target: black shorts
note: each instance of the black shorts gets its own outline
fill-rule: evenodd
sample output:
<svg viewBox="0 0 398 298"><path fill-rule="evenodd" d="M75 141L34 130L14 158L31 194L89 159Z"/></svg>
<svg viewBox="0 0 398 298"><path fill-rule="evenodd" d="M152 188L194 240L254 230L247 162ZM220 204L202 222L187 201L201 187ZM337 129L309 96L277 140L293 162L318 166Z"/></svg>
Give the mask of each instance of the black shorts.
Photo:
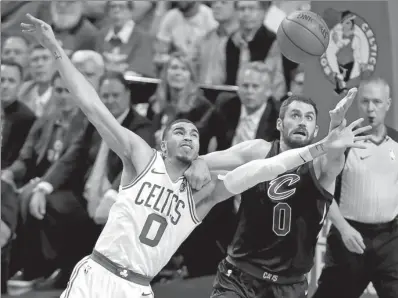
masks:
<svg viewBox="0 0 398 298"><path fill-rule="evenodd" d="M303 298L307 297L308 284L307 280L298 283L290 284L278 284L256 278L234 266L225 260L224 260L219 263L217 274L213 286L213 290L210 298L289 298Z"/></svg>
<svg viewBox="0 0 398 298"><path fill-rule="evenodd" d="M370 282L372 282L379 298L398 298L398 218L390 223L382 224L366 224L350 221L348 221L363 237L366 248L364 254L358 254L350 252L345 246L340 234L333 225L327 239L327 246L325 256L325 265L318 282L319 286L312 298L347 298L360 297Z"/></svg>

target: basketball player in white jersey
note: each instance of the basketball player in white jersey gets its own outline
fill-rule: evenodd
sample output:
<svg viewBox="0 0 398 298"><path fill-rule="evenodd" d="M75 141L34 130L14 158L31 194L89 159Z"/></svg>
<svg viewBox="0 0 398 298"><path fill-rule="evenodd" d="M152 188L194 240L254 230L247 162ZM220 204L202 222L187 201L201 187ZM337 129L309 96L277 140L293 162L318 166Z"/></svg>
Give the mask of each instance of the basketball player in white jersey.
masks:
<svg viewBox="0 0 398 298"><path fill-rule="evenodd" d="M250 162L220 177L213 176L211 182L197 192L193 192L183 175L193 160L197 158L199 150L199 133L194 124L187 120L178 120L170 124L164 131L161 152L156 151L137 135L121 126L104 105L91 85L73 65L55 38L50 26L44 22L31 16L27 15L32 24L22 24L23 31L34 36L41 44L51 50L56 59L56 66L69 89L73 93L76 102L96 128L106 143L121 159L124 165L118 197L110 212L107 223L96 244L93 253L79 262L72 273L67 289L62 293L61 297L119 297L144 297L153 295L150 286L150 280L164 267L180 245L206 215L214 205L263 181L270 180L289 169L296 167L326 153L330 149L339 149L347 147L362 147L354 142L367 138L357 135L369 129L369 127L354 129L362 120L357 120L347 127L343 125L331 131L325 139L316 144L285 152L273 158Z"/></svg>

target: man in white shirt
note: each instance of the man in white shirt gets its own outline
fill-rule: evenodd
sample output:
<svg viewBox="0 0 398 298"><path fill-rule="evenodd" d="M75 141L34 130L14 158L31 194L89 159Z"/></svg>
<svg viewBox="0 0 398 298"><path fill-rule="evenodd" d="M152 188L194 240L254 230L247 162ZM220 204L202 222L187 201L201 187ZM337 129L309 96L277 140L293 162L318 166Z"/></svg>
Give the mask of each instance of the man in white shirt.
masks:
<svg viewBox="0 0 398 298"><path fill-rule="evenodd" d="M319 287L313 298L357 298L361 296L368 284L372 281L379 298L392 298L398 297L398 148L398 132L385 125L385 118L391 104L390 87L385 80L378 78L362 81L359 88L358 97L358 106L360 114L373 129L368 133L372 136L365 144L367 148L363 151L352 149L346 152L346 160L344 168L337 182L335 197L339 205L335 203L331 206L329 215L333 225L327 240L327 249L325 257L325 266L319 281Z"/></svg>

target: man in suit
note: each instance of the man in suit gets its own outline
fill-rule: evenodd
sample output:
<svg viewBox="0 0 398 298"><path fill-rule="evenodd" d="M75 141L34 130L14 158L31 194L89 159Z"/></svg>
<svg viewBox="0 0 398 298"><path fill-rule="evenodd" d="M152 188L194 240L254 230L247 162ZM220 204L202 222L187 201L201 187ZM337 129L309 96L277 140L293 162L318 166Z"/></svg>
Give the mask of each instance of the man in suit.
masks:
<svg viewBox="0 0 398 298"><path fill-rule="evenodd" d="M4 42L1 53L1 59L3 60L12 61L18 63L22 68L24 72L24 80L27 73L27 69L29 57L29 47L30 45L28 40L22 35L11 35L4 39Z"/></svg>
<svg viewBox="0 0 398 298"><path fill-rule="evenodd" d="M271 4L271 1L236 1L236 6L240 25L238 31L231 35L226 45L226 84L231 85L236 85L239 68L245 63L251 61L261 61L267 64L271 73L270 88L273 92L272 96L278 100L285 95L289 85L290 78L289 71L298 65L283 57L281 53L276 40L276 34L267 29L264 25L264 19Z"/></svg>
<svg viewBox="0 0 398 298"><path fill-rule="evenodd" d="M221 93L219 97L216 101L217 108L224 119L222 124L226 132L224 138L219 137L217 141L218 145L217 148L222 150L244 141L259 138L267 141L271 141L279 138L279 133L276 128L276 121L278 117L278 111L270 86L270 74L266 65L262 62L250 62L241 68L238 75L238 90L236 95Z"/></svg>
<svg viewBox="0 0 398 298"><path fill-rule="evenodd" d="M83 195L88 203L88 214L97 224L105 224L110 207L116 199L117 192L120 184L121 174L123 165L121 161L115 153L107 148L96 131L90 132L91 137L86 136L86 140L90 140L90 151L88 160L92 166L88 173ZM128 83L121 73L107 73L100 79L99 94L103 102L115 117L123 126L136 133L150 145L155 147L154 132L152 123L146 118L138 114L131 105L130 98L130 93ZM90 129L94 130L93 125Z"/></svg>
<svg viewBox="0 0 398 298"><path fill-rule="evenodd" d="M37 117L41 117L46 111L46 106L50 99L52 94L51 79L54 73L53 63L54 59L50 51L44 48L40 45L35 45L30 49L29 64L30 74L32 79L23 83L18 93L19 100L25 104L34 112Z"/></svg>
<svg viewBox="0 0 398 298"><path fill-rule="evenodd" d="M118 71L123 72L130 71L143 76L154 77L153 54L152 38L148 34L138 27L132 19L134 6L134 1L107 1L107 8L106 10L109 14L110 25L100 31L96 41L95 50L104 56L107 71Z"/></svg>
<svg viewBox="0 0 398 298"><path fill-rule="evenodd" d="M5 168L11 165L18 156L20 150L23 145L32 125L35 120L35 116L31 110L18 100L17 96L18 90L22 82L23 74L22 67L18 64L4 59L1 63L1 81L0 86L2 121L2 138L1 143L2 147L1 154L1 169ZM7 270L9 261L9 253L11 245L11 239L17 225L18 204L17 195L14 191L15 185L6 175L2 175L1 188L2 193L1 198L1 221L0 225L1 259L1 270L2 291L5 287L8 274Z"/></svg>
<svg viewBox="0 0 398 298"><path fill-rule="evenodd" d="M4 60L1 63L1 77L0 90L2 107L2 141L1 164L1 168L3 169L11 165L18 156L18 154L32 125L36 118L32 111L24 104L18 100L17 94L22 82L23 74L23 70L21 66L15 62Z"/></svg>
<svg viewBox="0 0 398 298"><path fill-rule="evenodd" d="M262 62L250 62L241 68L238 74L238 90L236 95L232 93L221 93L216 101L216 106L221 116L221 120L217 122L216 127L219 132L217 135L217 150L223 150L243 141L255 139L263 139L267 141L272 141L279 138L279 133L276 128L276 121L278 117L278 109L274 101L270 87L270 74L266 65ZM231 240L237 223L237 219L235 215L240 203L240 196L236 196L235 200L228 200L219 204L209 213L204 223L210 227L211 233L207 237L214 237L219 247L224 251Z"/></svg>
<svg viewBox="0 0 398 298"><path fill-rule="evenodd" d="M75 66L85 77L92 85L98 92L99 86L99 82L105 71L105 63L103 57L97 52L90 50L78 50L72 54L71 59L72 62Z"/></svg>
<svg viewBox="0 0 398 298"><path fill-rule="evenodd" d="M10 272L12 274L23 267L23 274L18 274L9 282L8 286L20 286L31 287L36 279L52 272L52 260L54 256L53 248L49 244L51 238L68 238L62 233L42 233L47 227L51 228L63 221L67 222L69 215L76 205L72 200L65 199L61 194L66 191L78 189L81 183L77 172L84 132L87 122L82 113L71 104L70 93L65 87L58 73L56 73L51 81L54 91L51 100L52 109L48 114L35 122L22 148L18 157L5 171L11 180L25 185L19 190L21 206L21 220L17 230L17 239L13 245ZM60 247L63 242L59 242Z"/></svg>

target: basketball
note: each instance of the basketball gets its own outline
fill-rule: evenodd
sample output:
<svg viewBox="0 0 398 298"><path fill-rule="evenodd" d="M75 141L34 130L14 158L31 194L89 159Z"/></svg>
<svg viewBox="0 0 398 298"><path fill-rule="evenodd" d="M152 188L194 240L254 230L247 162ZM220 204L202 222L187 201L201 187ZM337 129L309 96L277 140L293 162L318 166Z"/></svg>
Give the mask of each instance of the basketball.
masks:
<svg viewBox="0 0 398 298"><path fill-rule="evenodd" d="M327 49L329 42L329 29L322 17L315 13L310 11L295 11L286 17L279 26L277 33L277 41L283 55L289 59L297 63L303 63L315 58L320 57Z"/></svg>

